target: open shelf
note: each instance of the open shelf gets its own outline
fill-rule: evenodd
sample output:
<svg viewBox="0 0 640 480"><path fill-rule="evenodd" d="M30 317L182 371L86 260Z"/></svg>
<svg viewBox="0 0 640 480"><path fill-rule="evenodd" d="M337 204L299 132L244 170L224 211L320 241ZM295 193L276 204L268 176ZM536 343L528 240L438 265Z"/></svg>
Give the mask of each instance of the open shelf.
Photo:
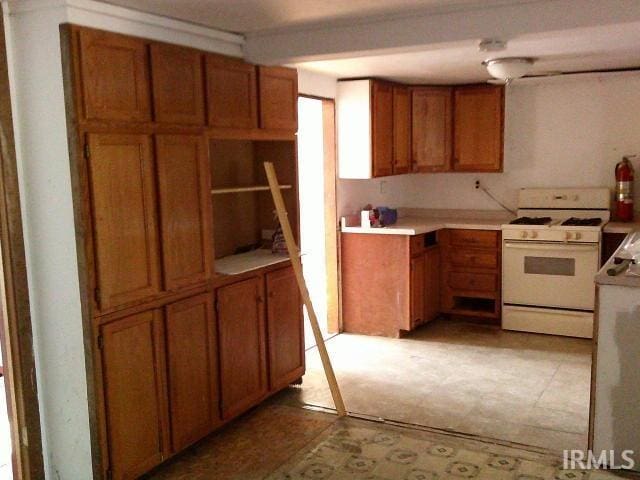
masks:
<svg viewBox="0 0 640 480"><path fill-rule="evenodd" d="M288 254L272 253L270 249L264 249L262 248L239 254L231 255L217 259L215 263L215 269L216 273L224 275L236 275L250 271L256 270L265 267L290 260Z"/></svg>
<svg viewBox="0 0 640 480"><path fill-rule="evenodd" d="M213 195L235 193L251 192L268 191L271 189L268 185L255 185L253 186L224 187L216 188L212 189L210 193ZM280 189L285 190L291 189L294 187L291 185L279 185Z"/></svg>

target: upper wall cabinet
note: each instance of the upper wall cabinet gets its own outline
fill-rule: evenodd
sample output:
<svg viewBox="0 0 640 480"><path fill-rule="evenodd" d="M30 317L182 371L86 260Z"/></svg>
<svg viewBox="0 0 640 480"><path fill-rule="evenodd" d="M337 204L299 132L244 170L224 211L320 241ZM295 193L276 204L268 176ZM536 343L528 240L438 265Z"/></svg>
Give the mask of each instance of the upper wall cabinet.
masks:
<svg viewBox="0 0 640 480"><path fill-rule="evenodd" d="M447 87L417 87L412 89L412 154L415 172L438 172L449 171L451 166L452 138L452 89Z"/></svg>
<svg viewBox="0 0 640 480"><path fill-rule="evenodd" d="M151 119L148 64L146 44L143 40L102 31L81 28L79 32L81 78L84 104L83 111L86 119L99 120L145 121Z"/></svg>
<svg viewBox="0 0 640 480"><path fill-rule="evenodd" d="M502 171L503 161L504 96L504 88L499 86L484 85L459 87L454 90L454 156L453 171L488 172L495 172Z"/></svg>
<svg viewBox="0 0 640 480"><path fill-rule="evenodd" d="M222 128L236 128L251 129L258 128L257 90L256 67L239 59L210 54L206 58L206 77L208 104L208 121L210 126Z"/></svg>
<svg viewBox="0 0 640 480"><path fill-rule="evenodd" d="M392 175L394 164L394 97L393 84L376 80L366 80L339 81L337 88L337 101L338 155L339 177L350 179L364 179ZM402 110L402 105L395 104Z"/></svg>
<svg viewBox="0 0 640 480"><path fill-rule="evenodd" d="M297 99L298 95L297 76L297 70L283 67L274 67L258 66L258 73L260 116L260 127L266 129L297 131Z"/></svg>
<svg viewBox="0 0 640 480"><path fill-rule="evenodd" d="M393 86L393 173L396 174L408 173L411 169L411 97L409 88L404 86Z"/></svg>
<svg viewBox="0 0 640 480"><path fill-rule="evenodd" d="M393 172L393 156L394 152L393 131L393 85L385 82L373 81L371 87L372 120L373 160L373 177L390 176Z"/></svg>
<svg viewBox="0 0 640 480"><path fill-rule="evenodd" d="M155 118L158 122L197 125L204 125L205 119L202 55L198 51L186 48L165 44L151 44L150 51L152 77L153 101Z"/></svg>

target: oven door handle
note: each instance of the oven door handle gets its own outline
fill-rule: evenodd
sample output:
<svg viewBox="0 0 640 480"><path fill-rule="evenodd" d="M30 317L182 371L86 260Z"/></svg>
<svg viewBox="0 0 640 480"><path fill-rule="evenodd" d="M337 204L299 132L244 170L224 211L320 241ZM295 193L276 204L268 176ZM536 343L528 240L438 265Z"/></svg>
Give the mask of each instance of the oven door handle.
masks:
<svg viewBox="0 0 640 480"><path fill-rule="evenodd" d="M577 252L595 252L599 250L599 246L597 244L589 245L580 245L564 243L558 245L529 242L513 242L505 241L504 244L505 248L532 250L539 250L550 251L552 250L566 252L574 251Z"/></svg>

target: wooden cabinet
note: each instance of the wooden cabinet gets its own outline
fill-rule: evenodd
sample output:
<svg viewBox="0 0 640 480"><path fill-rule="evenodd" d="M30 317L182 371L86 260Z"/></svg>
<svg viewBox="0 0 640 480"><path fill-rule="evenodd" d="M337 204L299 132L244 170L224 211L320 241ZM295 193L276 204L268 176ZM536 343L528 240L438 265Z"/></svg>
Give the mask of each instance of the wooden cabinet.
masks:
<svg viewBox="0 0 640 480"><path fill-rule="evenodd" d="M372 109L371 113L372 137L372 165L373 177L387 176L393 174L393 86L389 83L378 81L373 81L371 87L371 101Z"/></svg>
<svg viewBox="0 0 640 480"><path fill-rule="evenodd" d="M205 293L166 306L166 338L171 434L173 452L179 451L208 434L220 421L218 398L217 332L213 309L213 299L210 294Z"/></svg>
<svg viewBox="0 0 640 480"><path fill-rule="evenodd" d="M453 170L457 171L492 172L502 171L503 157L504 91L503 87L484 85L482 86L456 87L454 91L454 153Z"/></svg>
<svg viewBox="0 0 640 480"><path fill-rule="evenodd" d="M297 70L283 67L259 66L258 71L260 127L266 129L298 131L297 109L298 90L297 79Z"/></svg>
<svg viewBox="0 0 640 480"><path fill-rule="evenodd" d="M440 172L449 171L451 167L452 141L452 89L447 87L414 87L412 91L412 157L414 165L414 171L421 172Z"/></svg>
<svg viewBox="0 0 640 480"><path fill-rule="evenodd" d="M97 120L145 121L151 119L149 80L149 73L146 43L142 40L113 33L82 28L79 32L81 81L82 87L83 112L86 119Z"/></svg>
<svg viewBox="0 0 640 480"><path fill-rule="evenodd" d="M411 169L411 98L409 88L404 86L393 86L393 174L399 174L408 173Z"/></svg>
<svg viewBox="0 0 640 480"><path fill-rule="evenodd" d="M411 324L412 328L424 323L425 303L424 301L425 297L425 266L423 253L410 260L410 287L411 305L410 309L411 317Z"/></svg>
<svg viewBox="0 0 640 480"><path fill-rule="evenodd" d="M426 248L423 256L424 262L424 322L428 322L434 320L439 314L441 309L440 306L440 247L437 245Z"/></svg>
<svg viewBox="0 0 640 480"><path fill-rule="evenodd" d="M343 233L341 237L343 324L344 332L397 337L436 317L440 313L439 290L439 253L435 233L414 236L375 234Z"/></svg>
<svg viewBox="0 0 640 480"><path fill-rule="evenodd" d="M500 231L452 229L443 231L441 235L442 261L441 276L441 300L443 312L450 314L484 318L490 320L500 319L500 300L501 284Z"/></svg>
<svg viewBox="0 0 640 480"><path fill-rule="evenodd" d="M253 129L258 128L258 112L256 67L239 59L210 54L206 58L206 77L208 108L208 122L211 127Z"/></svg>
<svg viewBox="0 0 640 480"><path fill-rule="evenodd" d="M202 54L195 50L167 44L154 43L150 47L154 116L156 121L166 123L201 125L205 124Z"/></svg>
<svg viewBox="0 0 640 480"><path fill-rule="evenodd" d="M99 344L101 348L106 429L108 448L108 467L114 479L132 479L149 470L162 461L168 452L166 397L164 379L162 374L165 362L162 341L162 318L159 310L149 310L105 325L100 328Z"/></svg>
<svg viewBox="0 0 640 480"><path fill-rule="evenodd" d="M211 277L212 257L209 168L205 143L200 136L178 135L157 135L156 140L156 158L158 178L160 217L165 288L172 290L202 282Z"/></svg>
<svg viewBox="0 0 640 480"><path fill-rule="evenodd" d="M159 249L156 215L154 170L150 137L145 135L111 134L89 134L87 138L89 187L91 199L91 216L95 264L95 297L97 310L103 311L153 296L161 290L160 282Z"/></svg>
<svg viewBox="0 0 640 480"><path fill-rule="evenodd" d="M263 287L260 279L256 277L217 289L216 306L219 329L220 357L220 380L223 418L228 419L249 408L265 396L268 390L267 383L267 369L265 325L263 310Z"/></svg>
<svg viewBox="0 0 640 480"><path fill-rule="evenodd" d="M302 304L296 279L292 268L285 268L266 274L267 308L267 331L269 354L269 381L271 390L277 390L290 384L302 376L305 368Z"/></svg>

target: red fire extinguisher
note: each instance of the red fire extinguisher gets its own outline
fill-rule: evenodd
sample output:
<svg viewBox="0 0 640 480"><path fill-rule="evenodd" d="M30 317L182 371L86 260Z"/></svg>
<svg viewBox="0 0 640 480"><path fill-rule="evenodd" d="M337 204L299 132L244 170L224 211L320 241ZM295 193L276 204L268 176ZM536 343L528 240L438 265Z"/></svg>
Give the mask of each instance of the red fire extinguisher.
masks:
<svg viewBox="0 0 640 480"><path fill-rule="evenodd" d="M634 171L630 158L634 158L636 156L625 156L622 161L617 164L615 169L616 187L615 197L616 205L616 216L619 221L633 221L633 193Z"/></svg>

